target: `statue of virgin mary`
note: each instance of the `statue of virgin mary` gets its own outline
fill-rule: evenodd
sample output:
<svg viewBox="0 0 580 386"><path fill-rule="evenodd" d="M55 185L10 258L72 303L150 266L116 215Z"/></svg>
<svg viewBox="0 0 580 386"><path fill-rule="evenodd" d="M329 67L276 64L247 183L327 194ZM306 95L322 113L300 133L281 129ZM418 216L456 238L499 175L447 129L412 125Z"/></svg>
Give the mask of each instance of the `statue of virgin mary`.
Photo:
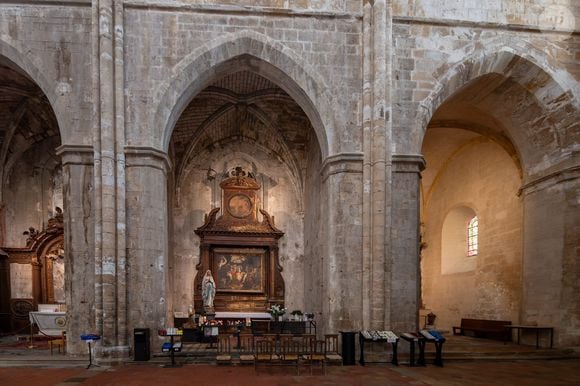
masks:
<svg viewBox="0 0 580 386"><path fill-rule="evenodd" d="M213 310L214 305L214 301L216 290L216 285L210 270L207 270L202 280L202 293L203 303L204 309L209 311Z"/></svg>

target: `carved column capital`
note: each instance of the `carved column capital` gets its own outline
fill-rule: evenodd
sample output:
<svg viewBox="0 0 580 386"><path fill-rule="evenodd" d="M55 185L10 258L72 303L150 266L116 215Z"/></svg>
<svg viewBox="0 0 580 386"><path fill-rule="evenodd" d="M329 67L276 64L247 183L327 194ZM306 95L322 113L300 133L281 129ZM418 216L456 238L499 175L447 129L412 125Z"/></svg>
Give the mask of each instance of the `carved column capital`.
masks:
<svg viewBox="0 0 580 386"><path fill-rule="evenodd" d="M155 168L161 170L166 174L172 169L172 165L167 154L160 150L151 147L133 146L126 146L125 151L126 163L127 167L146 167Z"/></svg>
<svg viewBox="0 0 580 386"><path fill-rule="evenodd" d="M94 165L94 153L93 146L89 145L67 144L63 144L56 149L56 154L61 157L61 159L63 166L70 165Z"/></svg>
<svg viewBox="0 0 580 386"><path fill-rule="evenodd" d="M425 169L426 164L425 160L423 156L419 154L393 154L392 160L393 172L396 173L419 173Z"/></svg>
<svg viewBox="0 0 580 386"><path fill-rule="evenodd" d="M362 174L363 170L363 153L339 153L328 157L322 162L321 172L324 182L330 176L334 174L345 173L353 173Z"/></svg>

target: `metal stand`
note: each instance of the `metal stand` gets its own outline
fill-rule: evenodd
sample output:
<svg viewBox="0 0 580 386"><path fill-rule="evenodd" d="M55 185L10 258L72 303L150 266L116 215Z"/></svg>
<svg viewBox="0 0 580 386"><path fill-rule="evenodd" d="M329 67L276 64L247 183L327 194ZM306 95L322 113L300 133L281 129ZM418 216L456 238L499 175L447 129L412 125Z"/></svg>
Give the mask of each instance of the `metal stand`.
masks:
<svg viewBox="0 0 580 386"><path fill-rule="evenodd" d="M89 363L86 369L88 369L92 367L102 367L98 365L93 363L92 360L91 340L87 340L88 347L89 351Z"/></svg>
<svg viewBox="0 0 580 386"><path fill-rule="evenodd" d="M84 334L80 336L81 340L87 342L88 346L89 354L89 363L86 369L88 369L92 367L102 367L92 362L92 352L91 343L96 340L100 340L100 336L95 334Z"/></svg>
<svg viewBox="0 0 580 386"><path fill-rule="evenodd" d="M174 335L169 335L170 337L170 341L171 345L170 352L171 363L169 364L163 365L164 368L177 368L182 367L182 365L175 362L175 358L174 339Z"/></svg>

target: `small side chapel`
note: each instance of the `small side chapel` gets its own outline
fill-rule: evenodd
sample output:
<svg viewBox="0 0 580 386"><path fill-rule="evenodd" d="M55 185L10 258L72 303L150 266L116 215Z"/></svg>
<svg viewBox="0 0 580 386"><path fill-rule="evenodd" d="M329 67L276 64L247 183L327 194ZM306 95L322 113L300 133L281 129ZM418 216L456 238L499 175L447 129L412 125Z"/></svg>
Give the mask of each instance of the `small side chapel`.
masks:
<svg viewBox="0 0 580 386"><path fill-rule="evenodd" d="M264 312L273 304L284 305L285 287L278 252L278 241L285 234L274 226L274 218L264 210L259 208L259 194L261 186L251 173L245 171L240 167L235 167L228 178L219 183L222 190L222 207L213 209L205 217L205 224L194 231L200 238L200 260L196 267L194 306L197 313L203 313L202 287L202 279L207 269L212 272L217 288L214 304L215 312ZM259 221L258 210L264 219Z"/></svg>

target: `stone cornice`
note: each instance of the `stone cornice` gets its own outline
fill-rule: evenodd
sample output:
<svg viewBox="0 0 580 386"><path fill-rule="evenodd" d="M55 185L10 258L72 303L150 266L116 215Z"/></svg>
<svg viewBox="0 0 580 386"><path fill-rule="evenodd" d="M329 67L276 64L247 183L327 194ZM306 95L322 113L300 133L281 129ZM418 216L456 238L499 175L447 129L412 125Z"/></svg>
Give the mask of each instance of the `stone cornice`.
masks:
<svg viewBox="0 0 580 386"><path fill-rule="evenodd" d="M362 173L363 169L363 153L340 153L327 157L323 162L321 168L321 173L323 177L324 182L330 175L342 173Z"/></svg>
<svg viewBox="0 0 580 386"><path fill-rule="evenodd" d="M165 2L149 0L125 0L124 5L127 8L147 10L170 11L225 14L238 15L276 16L325 18L336 19L362 19L362 13L354 13L334 11L322 11L306 9L292 9L271 7L249 6L227 5L194 4L182 1L175 0L170 2Z"/></svg>
<svg viewBox="0 0 580 386"><path fill-rule="evenodd" d="M394 23L399 24L409 24L426 25L450 27L482 28L526 32L535 32L545 34L559 34L564 33L576 35L580 33L580 30L576 29L573 30L561 28L556 28L552 29L542 28L538 25L509 23L501 23L482 21L474 21L455 19L430 18L414 16L404 16L396 15L392 18Z"/></svg>
<svg viewBox="0 0 580 386"><path fill-rule="evenodd" d="M567 167L557 171L552 172L523 184L518 191L518 196L522 194L527 194L532 193L563 182L572 180L576 179L580 179L580 166L575 165L573 166Z"/></svg>
<svg viewBox="0 0 580 386"><path fill-rule="evenodd" d="M394 173L419 173L425 169L426 164L425 160L423 156L419 154L393 154L392 161L392 169Z"/></svg>
<svg viewBox="0 0 580 386"><path fill-rule="evenodd" d="M125 146L126 167L149 167L159 169L166 173L172 169L172 165L166 153L153 147L133 146Z"/></svg>
<svg viewBox="0 0 580 386"><path fill-rule="evenodd" d="M92 4L92 0L0 0L0 5L6 4L9 5L30 5L51 6L90 7Z"/></svg>
<svg viewBox="0 0 580 386"><path fill-rule="evenodd" d="M65 144L60 146L56 150L56 154L61 157L62 165L94 165L94 151L92 145L83 145L69 144Z"/></svg>

